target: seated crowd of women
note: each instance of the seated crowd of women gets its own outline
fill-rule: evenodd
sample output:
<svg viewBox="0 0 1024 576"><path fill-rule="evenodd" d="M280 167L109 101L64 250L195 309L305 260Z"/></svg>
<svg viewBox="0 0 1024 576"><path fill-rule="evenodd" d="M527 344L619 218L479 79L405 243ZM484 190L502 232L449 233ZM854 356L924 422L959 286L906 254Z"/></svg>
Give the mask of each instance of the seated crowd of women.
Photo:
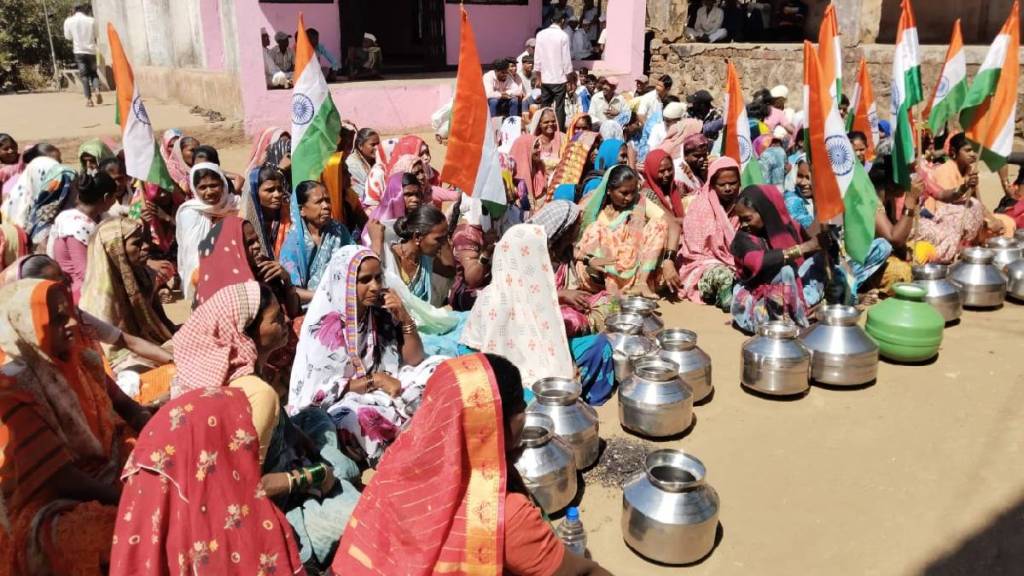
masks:
<svg viewBox="0 0 1024 576"><path fill-rule="evenodd" d="M90 140L79 149L79 171L64 167L59 149L43 143L21 151L12 137L0 133L0 266L0 424L2 428L0 574L114 574L199 572L247 574L326 569L391 573L436 562L524 574L602 574L598 565L566 553L527 496L507 456L516 448L530 385L544 377L575 378L589 403L602 405L614 391L611 344L600 331L624 294L685 299L730 311L735 325L746 332L777 318L807 326L821 301L850 301L909 277L910 262L952 262L962 248L1014 230L1014 202L994 214L979 201L976 156L961 133L948 138L948 160L930 135L911 190L895 189L889 157L872 158L870 172L880 197L874 241L862 262L847 258L839 232L815 224L810 167L797 142L759 138L755 151L772 166L769 184L743 188L735 159L713 156L699 120L687 119L639 162L636 143L604 136L576 117L561 134L552 109L541 109L522 134L513 133L499 159L507 204L499 209L442 184L426 143L415 135L383 140L374 130L344 124L320 180L292 182L289 133L271 128L261 134L241 175L224 170L216 150L172 129L164 135L161 151L175 185L169 190L129 178L111 143ZM180 291L191 310L184 325L174 324L165 308ZM442 487L421 482L432 474L459 479L462 484ZM365 492L359 480L367 467L377 470ZM471 479L474 500L485 507L467 513Z"/></svg>

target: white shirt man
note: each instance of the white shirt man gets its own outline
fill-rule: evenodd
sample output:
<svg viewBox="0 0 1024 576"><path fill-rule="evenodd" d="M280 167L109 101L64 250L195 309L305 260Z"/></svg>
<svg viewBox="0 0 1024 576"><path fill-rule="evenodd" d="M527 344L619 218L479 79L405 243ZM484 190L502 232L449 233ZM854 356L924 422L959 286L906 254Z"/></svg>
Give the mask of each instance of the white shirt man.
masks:
<svg viewBox="0 0 1024 576"><path fill-rule="evenodd" d="M80 11L76 11L72 16L66 19L63 24L63 30L65 38L72 41L74 54L96 55L96 27L94 18Z"/></svg>
<svg viewBox="0 0 1024 576"><path fill-rule="evenodd" d="M648 138L649 149L657 148L666 138L668 129L673 125L681 120L685 111L684 105L678 102L671 102L663 109L663 121L657 123L652 128Z"/></svg>
<svg viewBox="0 0 1024 576"><path fill-rule="evenodd" d="M724 11L711 0L705 0L704 4L698 9L695 23L693 28L687 28L687 34L693 39L700 39L706 37L708 42L716 42L725 38L728 32L723 28L724 16Z"/></svg>
<svg viewBox="0 0 1024 576"><path fill-rule="evenodd" d="M566 75L573 71L572 64L572 57L569 38L562 30L557 22L537 33L534 57L535 70L541 74L541 80L543 84L564 84L566 80Z"/></svg>
<svg viewBox="0 0 1024 576"><path fill-rule="evenodd" d="M592 96L590 103L589 113L594 127L599 127L602 122L609 120L613 121L622 110L624 110L627 104L624 98L620 95L614 93L618 83L611 79L607 79L603 83L599 83L597 93Z"/></svg>
<svg viewBox="0 0 1024 576"><path fill-rule="evenodd" d="M519 98L523 97L523 88L521 83L517 81L505 68L499 76L499 70L491 70L484 74L483 79L487 99L498 98L505 96Z"/></svg>

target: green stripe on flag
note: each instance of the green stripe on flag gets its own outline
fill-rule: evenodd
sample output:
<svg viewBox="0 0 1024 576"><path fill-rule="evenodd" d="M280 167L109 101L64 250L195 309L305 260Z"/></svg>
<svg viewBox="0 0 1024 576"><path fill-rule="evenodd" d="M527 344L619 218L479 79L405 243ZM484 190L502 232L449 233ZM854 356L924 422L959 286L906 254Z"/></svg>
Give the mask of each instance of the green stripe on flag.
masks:
<svg viewBox="0 0 1024 576"><path fill-rule="evenodd" d="M300 141L296 142L292 152L292 183L294 189L302 182L308 180L319 181L327 160L336 150L338 137L341 126L340 116L329 95L321 105L304 133Z"/></svg>
<svg viewBox="0 0 1024 576"><path fill-rule="evenodd" d="M875 236L875 218L878 202L878 197L867 173L862 164L855 162L853 178L844 196L844 242L848 255L858 262L863 263L867 256Z"/></svg>
<svg viewBox="0 0 1024 576"><path fill-rule="evenodd" d="M905 101L897 113L894 124L892 155L893 169L893 181L903 190L909 190L911 182L910 164L914 161L914 139L909 117L907 104Z"/></svg>
<svg viewBox="0 0 1024 576"><path fill-rule="evenodd" d="M957 116L960 112L966 99L968 89L966 79L955 85L938 104L933 107L928 118L928 124L929 128L933 134L940 134L949 120Z"/></svg>
<svg viewBox="0 0 1024 576"><path fill-rule="evenodd" d="M153 184L165 190L173 190L175 183L173 179L170 175L160 151L159 144L154 143L153 160L145 182Z"/></svg>
<svg viewBox="0 0 1024 576"><path fill-rule="evenodd" d="M960 123L965 129L973 124L974 117L978 110L991 96L995 91L1001 75L1001 68L991 68L978 73L970 87L966 96L960 116Z"/></svg>
<svg viewBox="0 0 1024 576"><path fill-rule="evenodd" d="M994 172L1000 169L1007 164L1008 158L995 151L983 146L979 143L971 141L975 148L980 150L979 155L979 159L983 161L990 170Z"/></svg>
<svg viewBox="0 0 1024 576"><path fill-rule="evenodd" d="M916 64L904 73L905 104L909 107L915 106L923 101L922 84L920 74L920 67Z"/></svg>
<svg viewBox="0 0 1024 576"><path fill-rule="evenodd" d="M751 158L742 169L741 178L741 184L743 188L753 185L761 185L765 183L765 181L757 158L751 156Z"/></svg>

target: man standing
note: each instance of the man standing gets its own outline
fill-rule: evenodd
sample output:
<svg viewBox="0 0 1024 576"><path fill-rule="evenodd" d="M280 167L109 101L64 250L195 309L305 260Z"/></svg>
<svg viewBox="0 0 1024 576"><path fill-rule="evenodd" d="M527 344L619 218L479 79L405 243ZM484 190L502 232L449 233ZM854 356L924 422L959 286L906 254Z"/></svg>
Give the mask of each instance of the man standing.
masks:
<svg viewBox="0 0 1024 576"><path fill-rule="evenodd" d="M542 88L541 105L554 107L560 129L565 131L565 111L566 77L572 70L572 59L569 38L562 29L565 19L564 13L556 12L551 25L537 34L534 59L535 63L535 71L539 74Z"/></svg>
<svg viewBox="0 0 1024 576"><path fill-rule="evenodd" d="M96 104L102 104L102 99L97 71L96 44L96 25L91 13L91 8L87 3L75 6L73 15L65 20L63 26L63 31L65 39L72 41L74 58L77 65L88 107L94 106L92 98L92 89L96 89Z"/></svg>
<svg viewBox="0 0 1024 576"><path fill-rule="evenodd" d="M493 63L493 69L484 74L483 81L491 117L519 115L521 111L521 101L523 96L522 87L509 73L509 61L505 59L499 59Z"/></svg>

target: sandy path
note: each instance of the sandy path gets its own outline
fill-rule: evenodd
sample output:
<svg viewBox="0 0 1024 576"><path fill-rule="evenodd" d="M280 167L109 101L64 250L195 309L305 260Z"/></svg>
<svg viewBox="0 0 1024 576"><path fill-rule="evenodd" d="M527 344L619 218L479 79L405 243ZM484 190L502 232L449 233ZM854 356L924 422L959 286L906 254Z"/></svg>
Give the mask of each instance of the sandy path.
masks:
<svg viewBox="0 0 1024 576"><path fill-rule="evenodd" d="M1024 460L1019 443L1024 434L1024 365L1016 362L1024 335L1024 307L1012 303L994 312L966 312L960 325L947 329L938 361L926 366L881 365L877 385L861 390L838 391L813 388L807 396L795 401L772 401L750 395L739 387L739 353L744 337L726 324L727 316L707 307L683 303L662 306L666 326L693 328L713 360L715 393L711 402L696 408L697 423L686 437L652 446L682 448L698 456L708 468L708 481L720 492L724 533L720 545L706 561L685 569L651 565L626 548L620 533L621 491L594 485L586 486L581 509L593 556L618 575L695 574L1015 574L1024 566ZM22 141L62 136L73 147L83 135L116 134L112 107L80 109L77 95L5 96L0 99L0 130L11 132ZM150 113L161 126L179 126L220 147L223 163L231 170L243 169L250 150L233 125L210 125L182 107L151 102ZM616 400L599 409L602 438L627 435L618 424ZM983 177L986 203L993 207L1000 193L996 181L988 174ZM440 166L443 150L435 146L435 165Z"/></svg>

